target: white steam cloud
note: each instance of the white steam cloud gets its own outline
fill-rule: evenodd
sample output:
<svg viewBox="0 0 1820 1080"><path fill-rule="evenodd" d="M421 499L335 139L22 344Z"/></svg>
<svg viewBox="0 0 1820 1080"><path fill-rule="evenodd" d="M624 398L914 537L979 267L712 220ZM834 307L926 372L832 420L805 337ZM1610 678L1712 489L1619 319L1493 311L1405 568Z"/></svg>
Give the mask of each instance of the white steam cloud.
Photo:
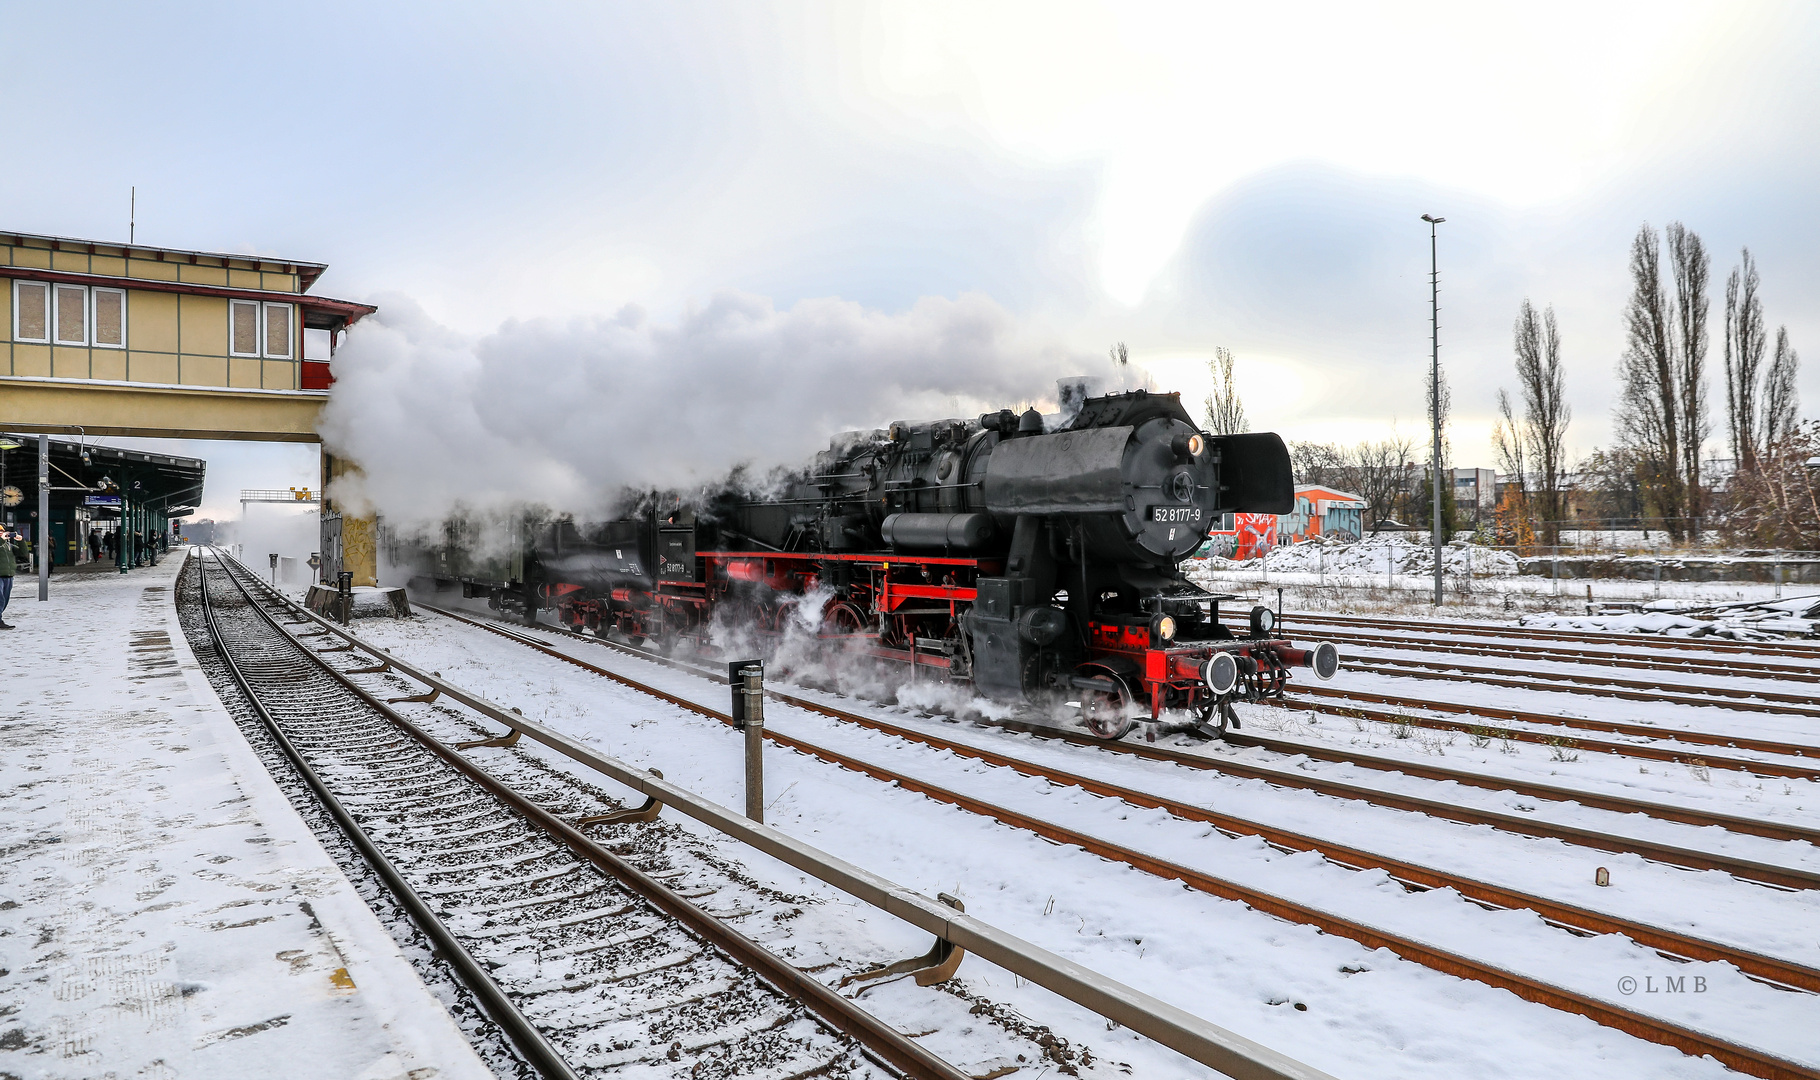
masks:
<svg viewBox="0 0 1820 1080"><path fill-rule="evenodd" d="M1104 368L1107 362L1032 341L1011 314L987 297L925 298L898 315L835 299L804 300L781 312L764 298L726 292L671 323L652 322L634 305L609 318L511 321L478 340L436 323L407 297L380 297L380 311L356 327L334 361L337 384L321 420L327 448L361 463L367 474L359 489L335 492L353 507L365 500L399 526L427 525L459 506L480 509L535 503L585 516L605 510L622 487L686 489L717 479L743 463L759 469L804 463L838 431L1054 402L1056 378Z"/></svg>

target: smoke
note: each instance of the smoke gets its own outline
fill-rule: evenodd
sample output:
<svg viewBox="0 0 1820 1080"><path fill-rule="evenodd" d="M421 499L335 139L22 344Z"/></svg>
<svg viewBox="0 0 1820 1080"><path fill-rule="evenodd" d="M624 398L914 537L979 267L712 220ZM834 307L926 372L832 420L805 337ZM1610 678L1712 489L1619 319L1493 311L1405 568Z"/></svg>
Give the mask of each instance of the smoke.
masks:
<svg viewBox="0 0 1820 1080"><path fill-rule="evenodd" d="M310 506L300 510L291 504L253 504L245 505L239 520L222 523L216 542L239 544L244 562L264 575L268 571L269 555L278 554L281 558L293 560L292 572L307 579L313 579L307 567L301 570L310 555L319 549L319 518Z"/></svg>
<svg viewBox="0 0 1820 1080"><path fill-rule="evenodd" d="M746 465L751 473L805 462L838 431L1054 401L1055 376L1079 371L1090 359L1030 339L1008 312L987 297L924 298L904 312L890 315L837 299L804 300L783 311L763 298L727 292L669 322L654 321L630 304L611 317L511 321L477 339L435 323L408 297L381 297L379 312L356 327L335 359L336 386L320 425L328 449L362 464L366 477L339 481L335 494L356 510L373 506L399 528L421 528L461 507L485 511L529 503L588 517L605 512L623 487L690 490Z"/></svg>

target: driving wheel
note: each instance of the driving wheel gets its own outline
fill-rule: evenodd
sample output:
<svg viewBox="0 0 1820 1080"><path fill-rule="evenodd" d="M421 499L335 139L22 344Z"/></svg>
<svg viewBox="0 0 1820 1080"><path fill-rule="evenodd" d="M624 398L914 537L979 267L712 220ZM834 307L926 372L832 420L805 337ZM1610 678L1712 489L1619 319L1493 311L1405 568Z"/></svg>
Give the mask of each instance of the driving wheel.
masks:
<svg viewBox="0 0 1820 1080"><path fill-rule="evenodd" d="M1121 738L1135 726L1136 721L1130 714L1130 699L1121 686L1117 691L1084 690L1080 701L1082 718L1089 731L1102 739L1113 740Z"/></svg>

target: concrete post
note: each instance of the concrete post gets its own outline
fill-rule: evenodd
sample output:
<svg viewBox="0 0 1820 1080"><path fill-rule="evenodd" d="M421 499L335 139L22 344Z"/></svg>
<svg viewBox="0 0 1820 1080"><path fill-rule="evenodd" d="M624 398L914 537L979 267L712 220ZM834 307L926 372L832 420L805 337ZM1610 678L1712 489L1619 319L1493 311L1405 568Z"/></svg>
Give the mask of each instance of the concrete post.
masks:
<svg viewBox="0 0 1820 1080"><path fill-rule="evenodd" d="M320 515L325 518L332 515L340 518L341 569L351 571L357 586L377 586L377 523L374 515L357 516L350 514L338 496L330 497L331 484L343 477L359 477L363 472L359 465L344 457L324 450L322 454L322 498L320 504Z"/></svg>
<svg viewBox="0 0 1820 1080"><path fill-rule="evenodd" d="M49 435L40 434L38 442L38 507L37 522L33 532L34 549L37 561L38 581L38 601L43 602L48 601L51 547L50 540L50 498Z"/></svg>
<svg viewBox="0 0 1820 1080"><path fill-rule="evenodd" d="M746 817L756 823L762 823L764 813L763 750L763 685L762 668L754 666L743 669L745 757L745 789Z"/></svg>

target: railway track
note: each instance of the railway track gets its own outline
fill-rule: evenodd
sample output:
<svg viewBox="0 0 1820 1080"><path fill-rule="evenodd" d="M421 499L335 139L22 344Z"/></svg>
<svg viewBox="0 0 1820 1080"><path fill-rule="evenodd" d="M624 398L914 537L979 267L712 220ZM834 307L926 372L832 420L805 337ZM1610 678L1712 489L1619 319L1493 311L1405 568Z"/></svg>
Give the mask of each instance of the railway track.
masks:
<svg viewBox="0 0 1820 1080"><path fill-rule="evenodd" d="M1427 660L1408 657L1362 657L1354 655L1346 658L1345 669L1389 676L1459 682L1543 692L1562 692L1648 702L1654 704L1669 703L1747 711L1762 714L1820 717L1820 707L1813 693L1784 693L1753 688L1716 686L1690 688L1601 675L1529 669L1514 672L1508 668L1441 660Z"/></svg>
<svg viewBox="0 0 1820 1080"><path fill-rule="evenodd" d="M1418 648L1425 653L1445 653L1645 670L1723 678L1749 677L1769 680L1820 683L1820 670L1812 666L1774 664L1731 658L1724 659L1688 656L1652 656L1634 651L1599 650L1553 647L1543 644L1513 644L1491 640L1464 643L1441 640L1437 637L1414 637L1386 632L1351 632L1311 619L1301 624L1322 628L1321 638L1337 643L1382 649Z"/></svg>
<svg viewBox="0 0 1820 1080"><path fill-rule="evenodd" d="M1505 814L1310 775L1302 771L1197 754L1135 741L1109 741L1044 725L1005 720L992 722L1007 729L1072 744L1275 784L1530 836L1559 840L1616 852L1629 852L1684 869L1717 869L1747 880L1789 889L1820 889L1820 874L1568 826L1559 826L1527 816ZM1502 791L1553 802L1569 802L1621 814L1637 814L1662 820L1820 846L1820 830L1760 819L1712 812L1377 755L1350 749L1340 750L1229 730L1223 738L1232 745L1260 748L1289 757L1305 756L1437 781ZM419 603L420 607L504 635L570 663L617 680L622 676L544 645L510 627ZM594 644L716 681L724 681L723 675L630 646L552 626L538 629ZM768 697L836 719L870 725L883 722L770 689ZM700 713L704 707L629 679L627 685Z"/></svg>
<svg viewBox="0 0 1820 1080"><path fill-rule="evenodd" d="M914 1076L958 1080L965 1075L622 857L585 836L570 821L605 808L572 783L525 790L507 785L395 710L352 676L376 674L372 667L340 670L321 654L353 649L310 647L326 630L294 633L248 589L245 571L218 557L214 566L196 563L200 598L213 647L241 692L316 794L529 1065L544 1077L654 1076L747 1078Z"/></svg>
<svg viewBox="0 0 1820 1080"><path fill-rule="evenodd" d="M1260 911L1350 938L1370 947L1388 947L1405 958L1440 971L1507 989L1528 1000L1584 1015L1604 1025L1694 1054L1708 1054L1749 1075L1820 1077L1816 1070L1508 970L1159 858L912 777L893 769L767 729L764 737L780 745L978 814L1227 899L1239 900ZM771 699L1028 775L1209 824L1231 835L1256 835L1286 851L1315 851L1341 865L1359 869L1383 869L1410 889L1453 888L1483 907L1525 908L1573 934L1624 933L1643 946L1675 958L1723 960L1751 978L1787 989L1812 992L1820 988L1820 970L1565 904L1305 836L1252 821L992 752L972 745L771 690ZM727 714L555 649L519 630L418 603L437 613L488 631L701 716L732 724ZM562 633L712 679L718 674L605 640L555 628ZM1086 742L1166 754L1162 748ZM1820 875L1801 875L1807 887L1820 887Z"/></svg>
<svg viewBox="0 0 1820 1080"><path fill-rule="evenodd" d="M1494 637L1508 639L1583 643L1610 646L1623 645L1627 651L1639 648L1675 652L1699 651L1725 655L1780 656L1820 663L1820 643L1778 642L1738 642L1707 636L1696 638L1677 638L1651 634L1629 634L1577 631L1418 619L1405 619L1291 612L1284 615L1284 622L1294 621L1295 626L1332 626L1377 628L1408 634L1460 637Z"/></svg>
<svg viewBox="0 0 1820 1080"><path fill-rule="evenodd" d="M1810 765L1729 756L1700 750L1562 736L1543 731L1487 725L1488 719L1537 724L1691 744L1750 749L1799 757L1820 755L1820 747L1642 725L1529 712L1489 706L1468 705L1332 687L1304 686L1296 688L1279 704L1387 724L1469 733L1483 739L1497 738L1665 762L1723 769L1784 778L1820 780L1820 762ZM1479 718L1467 722L1418 715L1408 710L1464 714ZM1352 702L1369 702L1392 707L1400 711L1378 710Z"/></svg>

